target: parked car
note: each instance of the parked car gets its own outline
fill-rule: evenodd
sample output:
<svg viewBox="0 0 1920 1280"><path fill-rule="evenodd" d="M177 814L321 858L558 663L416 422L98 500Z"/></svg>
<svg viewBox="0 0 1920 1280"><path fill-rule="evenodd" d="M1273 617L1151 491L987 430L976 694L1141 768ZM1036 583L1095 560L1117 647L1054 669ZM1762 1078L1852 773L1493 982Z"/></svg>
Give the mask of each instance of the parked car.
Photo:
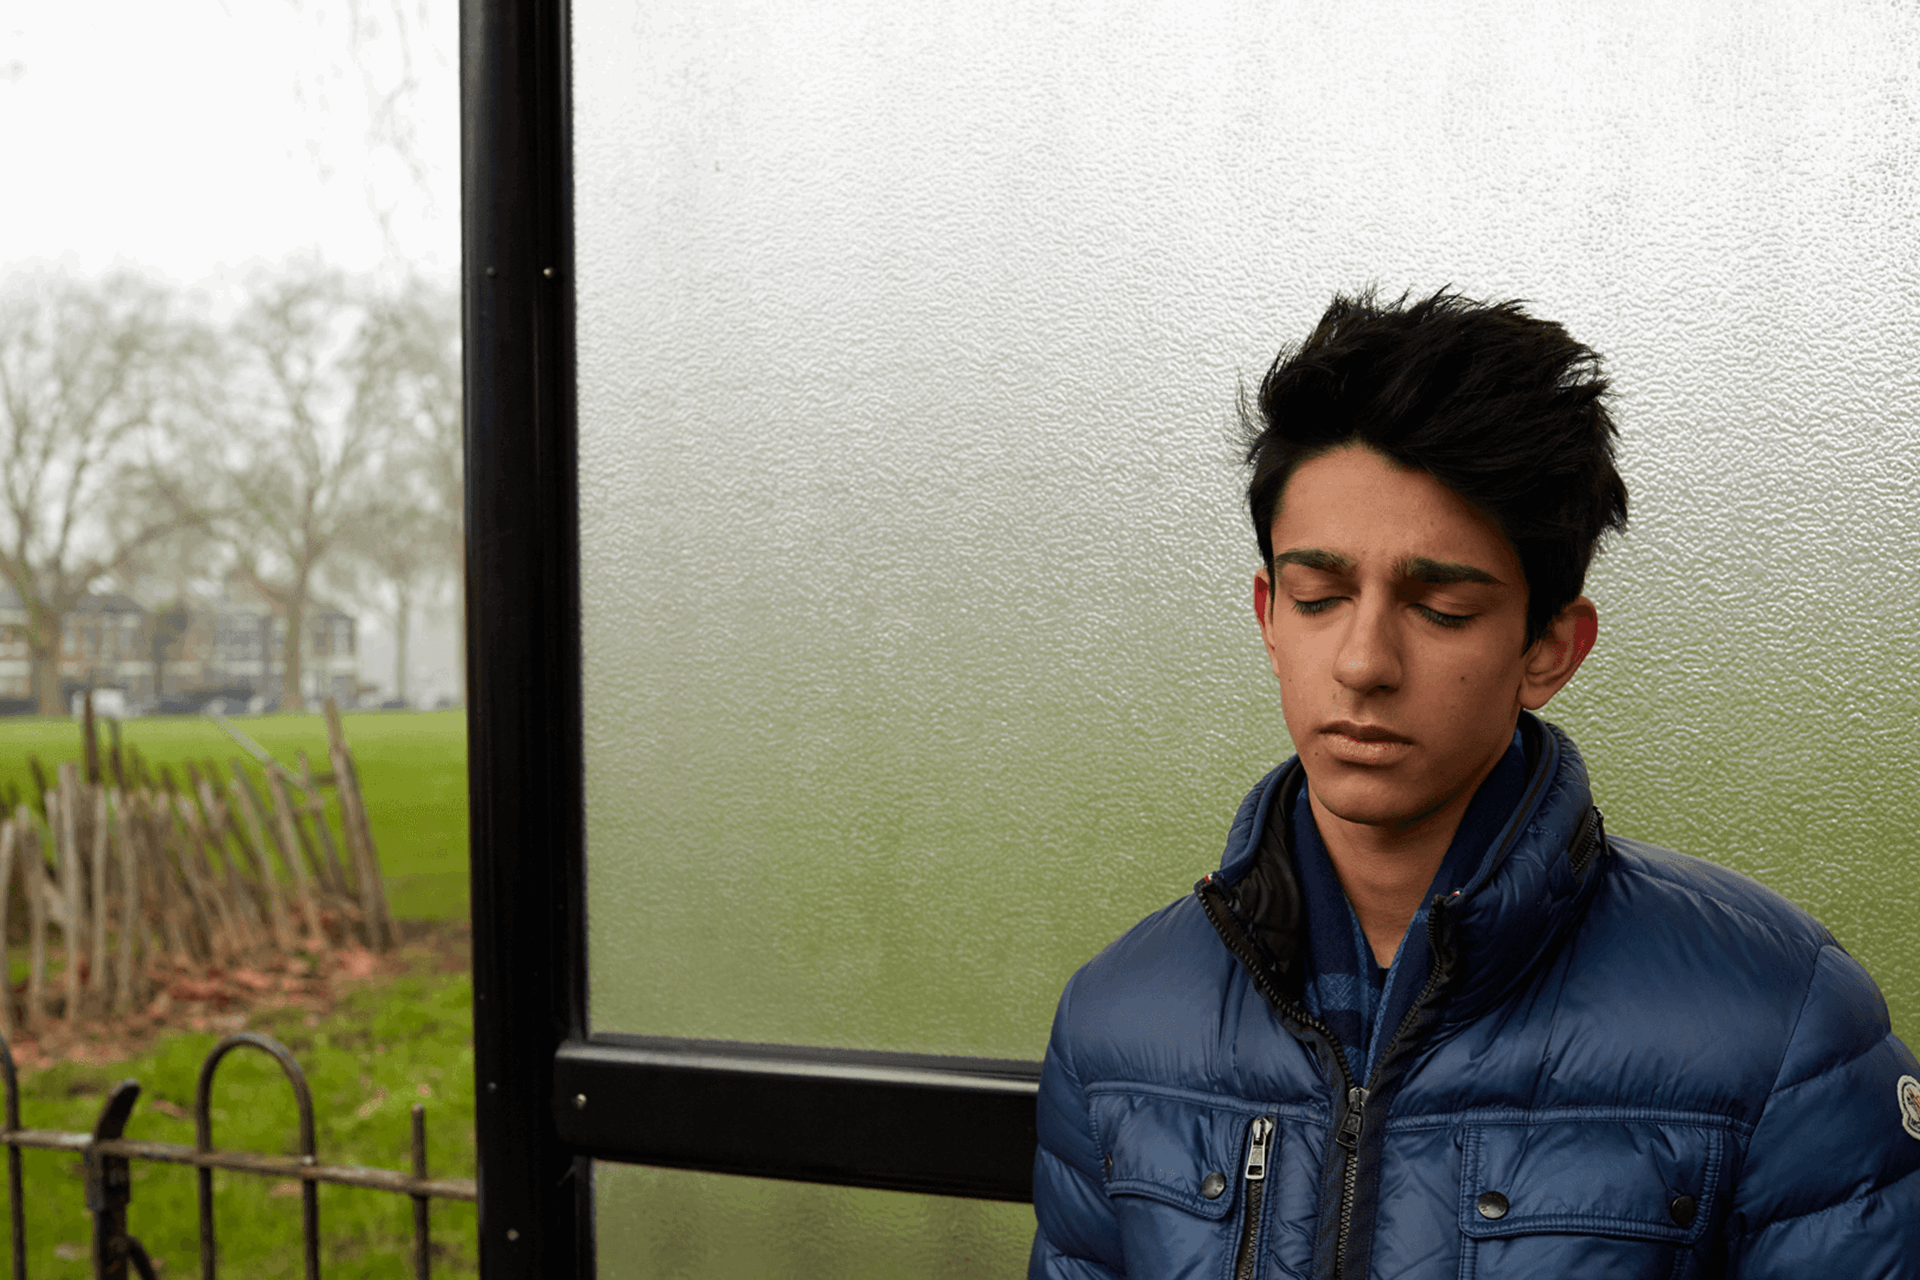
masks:
<svg viewBox="0 0 1920 1280"><path fill-rule="evenodd" d="M145 714L154 715L175 715L198 714L202 705L194 699L185 695L174 694L152 700L145 709Z"/></svg>
<svg viewBox="0 0 1920 1280"><path fill-rule="evenodd" d="M209 709L224 714L245 709L253 695L251 689L241 686L205 688L176 692L153 700L146 705L143 713L156 715L185 714L198 715Z"/></svg>

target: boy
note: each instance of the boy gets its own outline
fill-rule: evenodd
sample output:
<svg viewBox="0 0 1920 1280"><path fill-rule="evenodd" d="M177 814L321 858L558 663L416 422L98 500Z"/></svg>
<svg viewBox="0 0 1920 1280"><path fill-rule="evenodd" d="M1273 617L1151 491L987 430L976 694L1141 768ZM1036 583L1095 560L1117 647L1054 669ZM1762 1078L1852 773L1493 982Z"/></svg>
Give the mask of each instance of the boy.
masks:
<svg viewBox="0 0 1920 1280"><path fill-rule="evenodd" d="M1262 559L1253 602L1297 755L1258 784L1236 816L1221 867L1184 899L1144 920L1073 976L1061 1000L1040 1086L1032 1278L1180 1277L1737 1277L1741 1280L1920 1277L1920 1064L1896 1037L1874 983L1821 926L1770 891L1714 865L1605 833L1573 742L1534 715L1572 678L1597 638L1597 610L1579 591L1600 536L1624 526L1627 506L1597 357L1555 324L1444 292L1414 303L1337 298L1304 345L1275 359L1248 419L1249 505Z"/></svg>

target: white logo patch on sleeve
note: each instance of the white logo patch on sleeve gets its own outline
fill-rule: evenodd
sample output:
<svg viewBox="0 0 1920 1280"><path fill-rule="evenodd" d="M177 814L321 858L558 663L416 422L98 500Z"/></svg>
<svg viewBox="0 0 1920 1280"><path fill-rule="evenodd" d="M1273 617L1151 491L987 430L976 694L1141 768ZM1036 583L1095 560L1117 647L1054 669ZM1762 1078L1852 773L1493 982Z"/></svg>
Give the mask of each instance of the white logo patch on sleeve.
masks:
<svg viewBox="0 0 1920 1280"><path fill-rule="evenodd" d="M1902 1119L1902 1126L1908 1135L1920 1141L1920 1080L1910 1075L1903 1075L1896 1084L1897 1097Z"/></svg>

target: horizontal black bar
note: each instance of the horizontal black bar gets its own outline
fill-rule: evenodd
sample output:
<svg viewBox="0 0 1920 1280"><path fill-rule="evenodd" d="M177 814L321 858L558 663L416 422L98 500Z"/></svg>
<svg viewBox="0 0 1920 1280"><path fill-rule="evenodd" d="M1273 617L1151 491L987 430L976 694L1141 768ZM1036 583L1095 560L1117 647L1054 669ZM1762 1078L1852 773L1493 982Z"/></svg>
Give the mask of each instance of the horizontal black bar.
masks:
<svg viewBox="0 0 1920 1280"><path fill-rule="evenodd" d="M1012 1201L1031 1201L1039 1062L624 1036L598 1036L562 1045L555 1057L554 1119L561 1140L579 1153L607 1160L806 1181Z"/></svg>
<svg viewBox="0 0 1920 1280"><path fill-rule="evenodd" d="M469 1178L422 1178L382 1168L354 1165L307 1163L299 1156L278 1156L216 1149L203 1151L189 1144L124 1139L98 1139L92 1133L30 1129L0 1130L0 1147L64 1151L83 1156L90 1147L106 1155L136 1160L185 1165L287 1179L319 1182L417 1196L468 1201L477 1200L477 1181Z"/></svg>

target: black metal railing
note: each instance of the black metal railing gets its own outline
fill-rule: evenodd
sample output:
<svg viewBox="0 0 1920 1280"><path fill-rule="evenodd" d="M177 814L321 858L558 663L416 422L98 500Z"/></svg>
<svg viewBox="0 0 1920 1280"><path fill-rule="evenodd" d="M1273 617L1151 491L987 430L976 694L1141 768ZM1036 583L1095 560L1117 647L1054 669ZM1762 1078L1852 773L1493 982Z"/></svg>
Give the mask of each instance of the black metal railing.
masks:
<svg viewBox="0 0 1920 1280"><path fill-rule="evenodd" d="M130 1162L137 1160L195 1166L198 1178L199 1254L202 1280L216 1280L217 1260L212 1182L214 1169L298 1181L302 1200L302 1246L307 1280L320 1278L318 1185L324 1183L395 1192L413 1198L413 1271L420 1280L430 1277L429 1202L434 1198L477 1201L474 1179L428 1177L424 1106L412 1105L412 1172L318 1162L312 1097L303 1071L288 1049L272 1037L247 1031L225 1036L204 1059L200 1069L193 1115L196 1135L195 1145L128 1140L122 1135L140 1091L138 1082L124 1079L111 1091L90 1134L20 1127L18 1079L10 1045L0 1036L0 1072L4 1073L6 1126L0 1137L7 1149L13 1280L26 1280L25 1210L20 1151L26 1148L78 1153L84 1164L87 1207L92 1216L92 1268L96 1280L124 1280L131 1274L154 1280L156 1270L140 1242L127 1231L127 1212L131 1197ZM215 1070L228 1053L246 1046L275 1058L292 1087L299 1110L300 1150L296 1157L218 1150L212 1140L211 1093Z"/></svg>

